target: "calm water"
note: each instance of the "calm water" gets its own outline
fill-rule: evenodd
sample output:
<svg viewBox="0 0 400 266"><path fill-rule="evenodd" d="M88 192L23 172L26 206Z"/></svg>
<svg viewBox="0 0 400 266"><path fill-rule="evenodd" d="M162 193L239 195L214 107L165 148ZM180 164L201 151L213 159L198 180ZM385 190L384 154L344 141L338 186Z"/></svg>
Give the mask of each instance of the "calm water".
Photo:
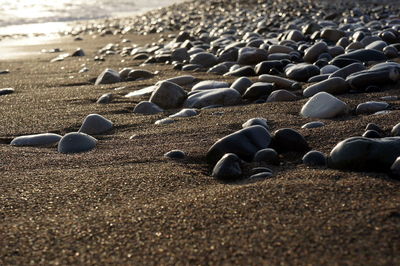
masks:
<svg viewBox="0 0 400 266"><path fill-rule="evenodd" d="M60 27L63 23L59 22L67 22L77 20L82 20L111 17L129 15L172 4L183 0L0 0L0 34L25 33L40 33L48 31L54 31L54 28ZM39 24L46 23L47 27L41 27ZM28 26L27 24L34 24Z"/></svg>

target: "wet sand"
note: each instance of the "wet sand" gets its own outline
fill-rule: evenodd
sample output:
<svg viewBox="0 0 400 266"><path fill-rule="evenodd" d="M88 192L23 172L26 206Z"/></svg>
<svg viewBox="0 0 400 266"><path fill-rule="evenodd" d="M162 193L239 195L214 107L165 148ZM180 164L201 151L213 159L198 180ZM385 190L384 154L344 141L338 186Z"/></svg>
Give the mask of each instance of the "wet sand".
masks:
<svg viewBox="0 0 400 266"><path fill-rule="evenodd" d="M285 154L281 165L273 167L274 177L259 182L236 184L222 184L210 176L211 170L205 160L206 151L219 138L238 130L247 119L260 116L267 118L273 130L288 126L302 133L313 149L329 153L336 143L351 136L361 135L368 123L376 123L389 133L392 126L400 121L400 101L390 102L392 113L383 115L348 115L337 119L323 120L327 126L317 129L300 129L301 125L314 120L300 117L299 112L306 99L290 103L268 103L203 110L199 116L183 119L169 125L158 126L153 123L167 115L163 114L146 116L134 115L132 111L136 103L147 98L124 98L125 93L154 84L159 80L184 74L173 69L170 65L154 64L142 68L154 71L159 70L160 74L150 80L95 86L90 81L106 68L138 67L143 61L126 59L123 63L120 56L108 56L105 62L93 62L97 50L110 42L118 42L118 36L99 37L94 40L87 36L79 43L65 37L60 44L51 43L24 47L24 51L37 51L59 47L70 53L80 46L88 55L84 57L68 58L62 62L49 63L56 54L37 54L0 61L0 69L9 69L11 73L0 76L1 87L13 87L17 92L0 98L0 265L51 264L91 264L178 265L211 264L269 265L284 264L297 265L314 264L391 265L400 264L400 183L380 173L360 173L320 168L309 168L301 163L301 155L295 153ZM114 122L115 130L99 137L99 145L91 152L72 155L58 154L56 148L13 147L7 144L16 136L46 132L63 134L78 130L84 118L90 113L99 113ZM384 92L340 95L353 109L360 103L387 95L400 95L398 90L392 89ZM173 149L180 149L188 153L188 158L178 162L165 159L162 154ZM139 45L158 41L159 35L137 36L124 36ZM94 103L99 96L109 91L118 95L111 104L101 105ZM232 82L236 79L202 73L189 73L201 79L226 80ZM85 63L91 71L81 74L77 73ZM122 86L126 88L116 91L111 90Z"/></svg>

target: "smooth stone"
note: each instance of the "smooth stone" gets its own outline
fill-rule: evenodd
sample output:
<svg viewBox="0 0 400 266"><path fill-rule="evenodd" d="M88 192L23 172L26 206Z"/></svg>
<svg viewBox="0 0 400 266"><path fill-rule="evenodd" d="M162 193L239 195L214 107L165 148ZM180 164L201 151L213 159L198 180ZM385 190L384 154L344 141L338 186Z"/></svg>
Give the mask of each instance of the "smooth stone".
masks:
<svg viewBox="0 0 400 266"><path fill-rule="evenodd" d="M292 56L291 54L281 53L276 53L268 55L267 59L268 61L279 60L289 60L293 57Z"/></svg>
<svg viewBox="0 0 400 266"><path fill-rule="evenodd" d="M104 133L112 129L113 127L113 123L109 120L102 116L97 114L89 114L84 120L78 132L79 133L85 133L91 135L95 135Z"/></svg>
<svg viewBox="0 0 400 266"><path fill-rule="evenodd" d="M205 90L221 88L227 88L229 87L229 83L220 81L209 80L205 80L198 83L192 87L191 91L201 90Z"/></svg>
<svg viewBox="0 0 400 266"><path fill-rule="evenodd" d="M385 102L370 101L368 102L362 103L357 106L356 109L356 113L359 114L370 114L387 109L389 106L389 104Z"/></svg>
<svg viewBox="0 0 400 266"><path fill-rule="evenodd" d="M80 57L85 56L85 53L83 49L79 48L78 48L70 55L73 57Z"/></svg>
<svg viewBox="0 0 400 266"><path fill-rule="evenodd" d="M400 98L399 97L394 95L389 95L391 96L384 96L380 98L381 100L386 101L396 101Z"/></svg>
<svg viewBox="0 0 400 266"><path fill-rule="evenodd" d="M238 60L238 64L243 65L253 65L263 61L267 60L268 56L268 54L266 50L252 47L244 47L239 49Z"/></svg>
<svg viewBox="0 0 400 266"><path fill-rule="evenodd" d="M242 177L241 162L240 158L235 154L231 153L227 153L218 161L214 167L211 175L217 179L227 182L232 181L234 181Z"/></svg>
<svg viewBox="0 0 400 266"><path fill-rule="evenodd" d="M245 92L242 97L243 99L254 100L258 99L261 97L267 97L275 88L273 84L271 83L259 82L255 82L257 83L252 84Z"/></svg>
<svg viewBox="0 0 400 266"><path fill-rule="evenodd" d="M0 96L10 94L15 92L16 91L12 88L2 88L4 89L0 89Z"/></svg>
<svg viewBox="0 0 400 266"><path fill-rule="evenodd" d="M303 156L302 160L303 164L307 165L308 166L326 166L327 160L325 155L321 152L313 150L314 151L310 151Z"/></svg>
<svg viewBox="0 0 400 266"><path fill-rule="evenodd" d="M259 76L259 80L262 82L274 83L277 88L290 90L294 90L301 89L301 85L298 82L288 79L277 76L265 74Z"/></svg>
<svg viewBox="0 0 400 266"><path fill-rule="evenodd" d="M0 69L0 73L1 75L4 74L9 74L10 72L11 71L7 70Z"/></svg>
<svg viewBox="0 0 400 266"><path fill-rule="evenodd" d="M353 63L338 70L334 72L330 75L330 78L336 77L340 77L344 79L345 79L350 75L354 73L362 71L366 69L366 67L361 63Z"/></svg>
<svg viewBox="0 0 400 266"><path fill-rule="evenodd" d="M146 96L150 96L157 87L158 86L151 86L141 89L137 90L129 93L124 96L125 97L135 97Z"/></svg>
<svg viewBox="0 0 400 266"><path fill-rule="evenodd" d="M306 97L310 97L320 92L325 92L336 95L336 94L340 94L348 92L349 88L347 83L343 78L337 77L333 77L335 78L330 78L328 79L312 85L306 88L303 92L303 96Z"/></svg>
<svg viewBox="0 0 400 266"><path fill-rule="evenodd" d="M330 168L363 171L389 171L391 166L400 155L400 137L389 137L377 139L373 139L361 137L352 137L338 143L331 151L328 161L328 165Z"/></svg>
<svg viewBox="0 0 400 266"><path fill-rule="evenodd" d="M329 64L334 65L340 68L343 68L349 65L356 63L361 63L361 61L359 60L347 58L341 58L335 57L334 59L329 62Z"/></svg>
<svg viewBox="0 0 400 266"><path fill-rule="evenodd" d="M89 68L85 67L81 68L83 69L80 69L78 73L84 73L89 71Z"/></svg>
<svg viewBox="0 0 400 266"><path fill-rule="evenodd" d="M190 84L196 81L196 78L194 76L190 75L183 75L181 76L173 77L165 80L174 83L180 86L182 86Z"/></svg>
<svg viewBox="0 0 400 266"><path fill-rule="evenodd" d="M257 125L261 126L269 130L269 127L267 123L267 119L259 117L260 118L252 118L248 120L244 123L242 124L242 128L247 128L252 126Z"/></svg>
<svg viewBox="0 0 400 266"><path fill-rule="evenodd" d="M278 165L279 163L279 158L278 154L274 149L270 148L265 148L267 149L262 149L256 152L253 159L254 162L263 162L269 164Z"/></svg>
<svg viewBox="0 0 400 266"><path fill-rule="evenodd" d="M325 126L325 125L323 122L319 121L312 121L314 122L310 122L305 124L301 126L301 128L306 129L317 128Z"/></svg>
<svg viewBox="0 0 400 266"><path fill-rule="evenodd" d="M201 65L204 67L211 67L217 64L218 63L218 59L217 58L214 54L206 52L202 52L195 54L190 57L191 58L190 61L191 64L196 64Z"/></svg>
<svg viewBox="0 0 400 266"><path fill-rule="evenodd" d="M269 178L274 175L273 174L272 172L263 172L255 174L254 174L249 177L249 180L260 180Z"/></svg>
<svg viewBox="0 0 400 266"><path fill-rule="evenodd" d="M186 48L177 48L175 49L174 49L171 55L171 60L174 61L182 62L184 61L188 61L190 60L190 56Z"/></svg>
<svg viewBox="0 0 400 266"><path fill-rule="evenodd" d="M307 83L314 83L323 81L328 79L330 75L328 74L319 74L321 75L314 76L308 79Z"/></svg>
<svg viewBox="0 0 400 266"><path fill-rule="evenodd" d="M198 115L198 111L195 109L182 109L182 110L176 113L169 116L170 118L185 117L190 117Z"/></svg>
<svg viewBox="0 0 400 266"><path fill-rule="evenodd" d="M389 68L375 69L371 68L371 69L351 74L346 79L351 88L355 90L360 90L362 91L366 89L371 86L378 86L392 84L398 81L400 77L400 73L398 68L394 67L387 67Z"/></svg>
<svg viewBox="0 0 400 266"><path fill-rule="evenodd" d="M179 108L183 103L187 97L187 94L183 88L176 84L168 81L161 81L156 84L157 88L152 93L149 101L156 104L163 109L168 109Z"/></svg>
<svg viewBox="0 0 400 266"><path fill-rule="evenodd" d="M357 60L362 62L379 61L383 61L387 60L387 58L383 52L375 50L369 49L360 49L341 55L338 56L334 59L338 59L343 58Z"/></svg>
<svg viewBox="0 0 400 266"><path fill-rule="evenodd" d="M189 108L202 108L208 106L215 105L219 105L226 106L235 105L241 103L241 96L239 92L234 89L228 88L219 88L221 89L200 91L194 94L189 95L189 96L184 103L184 107Z"/></svg>
<svg viewBox="0 0 400 266"><path fill-rule="evenodd" d="M133 111L133 113L140 114L148 115L155 114L165 111L157 105L153 103L146 101L140 101L135 107Z"/></svg>
<svg viewBox="0 0 400 266"><path fill-rule="evenodd" d="M346 113L347 109L347 104L330 94L325 92L319 92L310 98L305 105L301 108L301 114L303 117L316 118L332 118L342 114Z"/></svg>
<svg viewBox="0 0 400 266"><path fill-rule="evenodd" d="M326 43L324 42L318 42L316 43L307 49L305 51L304 58L303 56L304 61L309 63L313 63L318 60L319 55L323 53L328 51L328 47Z"/></svg>
<svg viewBox="0 0 400 266"><path fill-rule="evenodd" d="M275 149L278 153L287 152L305 152L309 150L310 150L310 148L307 142L301 134L295 130L290 128L285 128L275 131L274 133L272 142Z"/></svg>
<svg viewBox="0 0 400 266"><path fill-rule="evenodd" d="M364 48L368 49L372 49L380 51L384 51L383 50L388 44L385 42L381 40L376 40L378 41L375 41L369 44Z"/></svg>
<svg viewBox="0 0 400 266"><path fill-rule="evenodd" d="M201 71L203 67L202 65L198 64L188 64L181 67L183 68L180 70L185 71L197 71L197 70Z"/></svg>
<svg viewBox="0 0 400 266"><path fill-rule="evenodd" d="M399 50L392 46L387 46L383 49L383 53L389 58L397 58L399 55Z"/></svg>
<svg viewBox="0 0 400 266"><path fill-rule="evenodd" d="M383 133L383 130L377 125L373 123L368 123L365 129L366 131L371 130L373 130L380 133Z"/></svg>
<svg viewBox="0 0 400 266"><path fill-rule="evenodd" d="M267 148L271 141L271 136L267 129L259 125L255 125L247 128L242 129L222 138L213 144L211 148L208 151L206 156L208 163L215 164L224 154L229 153L233 153L235 154L244 161L251 162L254 157L255 153L260 150Z"/></svg>
<svg viewBox="0 0 400 266"><path fill-rule="evenodd" d="M95 82L95 85L107 84L111 84L119 82L121 82L121 78L118 72L112 69L105 69L97 78Z"/></svg>
<svg viewBox="0 0 400 266"><path fill-rule="evenodd" d="M141 80L153 78L155 75L155 74L149 71L145 70L138 69L134 69L130 71L127 76L126 79L130 81Z"/></svg>
<svg viewBox="0 0 400 266"><path fill-rule="evenodd" d="M166 158L173 159L183 159L187 156L186 155L183 151L179 150L172 150L164 154L165 159Z"/></svg>
<svg viewBox="0 0 400 266"><path fill-rule="evenodd" d="M321 74L331 74L339 70L340 70L340 68L336 66L332 65L327 65L323 67L320 70Z"/></svg>
<svg viewBox="0 0 400 266"><path fill-rule="evenodd" d="M109 93L108 93L101 95L96 102L96 103L101 104L106 104L110 103L113 99L113 94Z"/></svg>
<svg viewBox="0 0 400 266"><path fill-rule="evenodd" d="M316 66L311 64L305 63L300 63L289 67L285 69L285 74L287 78L302 82L306 82L309 78L320 74L320 69Z"/></svg>
<svg viewBox="0 0 400 266"><path fill-rule="evenodd" d="M294 51L294 49L292 47L283 45L271 45L270 47L269 45L268 52L269 54L280 53L284 53L289 54L289 53Z"/></svg>
<svg viewBox="0 0 400 266"><path fill-rule="evenodd" d="M240 77L247 76L255 76L256 74L254 70L251 66L242 66L244 67L240 67L234 70L230 70L229 72L224 74L224 76L236 76Z"/></svg>
<svg viewBox="0 0 400 266"><path fill-rule="evenodd" d="M391 133L392 136L400 136L400 123L397 124L392 128Z"/></svg>
<svg viewBox="0 0 400 266"><path fill-rule="evenodd" d="M398 157L393 163L390 168L390 173L392 176L397 178L400 177L400 157Z"/></svg>
<svg viewBox="0 0 400 266"><path fill-rule="evenodd" d="M243 94L253 83L249 78L245 77L240 77L234 81L230 87L236 90L241 94Z"/></svg>
<svg viewBox="0 0 400 266"><path fill-rule="evenodd" d="M212 73L218 75L223 75L228 72L229 72L229 70L227 66L223 64L219 64L217 65L216 65L210 68L207 72L208 73Z"/></svg>
<svg viewBox="0 0 400 266"><path fill-rule="evenodd" d="M346 36L346 33L343 31L335 29L328 28L322 30L320 36L323 39L325 39L335 43L341 39L341 38Z"/></svg>
<svg viewBox="0 0 400 266"><path fill-rule="evenodd" d="M383 136L380 133L374 130L368 130L364 132L362 136L362 137L371 138L380 138Z"/></svg>
<svg viewBox="0 0 400 266"><path fill-rule="evenodd" d="M294 101L298 100L298 97L294 94L291 92L287 90L276 90L272 92L271 93L267 98L267 102L285 102Z"/></svg>
<svg viewBox="0 0 400 266"><path fill-rule="evenodd" d="M88 135L84 133L77 132L73 132L67 134L62 137L58 144L58 152L61 153L77 153L89 151L95 148L96 146L97 140L91 136Z"/></svg>
<svg viewBox="0 0 400 266"><path fill-rule="evenodd" d="M278 60L272 60L268 61L265 61L261 62L255 66L255 69L256 75L268 74L273 69L277 69L282 70L283 66L284 66L282 62Z"/></svg>
<svg viewBox="0 0 400 266"><path fill-rule="evenodd" d="M49 146L54 145L59 142L62 137L62 136L57 134L51 133L42 133L44 134L39 134L20 136L15 138L11 141L10 145L15 146Z"/></svg>
<svg viewBox="0 0 400 266"><path fill-rule="evenodd" d="M293 42L298 42L304 40L304 35L298 30L290 30L287 34L285 39L288 40L295 41Z"/></svg>
<svg viewBox="0 0 400 266"><path fill-rule="evenodd" d="M265 172L269 172L272 173L272 170L270 168L264 167L256 167L252 169L251 169L250 173L253 174L261 173Z"/></svg>
<svg viewBox="0 0 400 266"><path fill-rule="evenodd" d="M170 118L165 118L163 119L158 120L153 124L158 125L164 125L171 124L175 122L176 121Z"/></svg>

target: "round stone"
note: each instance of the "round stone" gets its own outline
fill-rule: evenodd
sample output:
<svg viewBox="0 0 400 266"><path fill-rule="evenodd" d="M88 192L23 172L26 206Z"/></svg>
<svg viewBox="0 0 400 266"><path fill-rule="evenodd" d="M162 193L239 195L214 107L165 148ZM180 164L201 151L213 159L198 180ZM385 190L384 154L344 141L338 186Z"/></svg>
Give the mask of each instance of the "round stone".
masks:
<svg viewBox="0 0 400 266"><path fill-rule="evenodd" d="M295 130L290 128L284 128L278 130L274 132L273 141L273 145L275 148L279 153L286 152L305 152L309 150L310 150L309 146L307 142L301 134Z"/></svg>
<svg viewBox="0 0 400 266"><path fill-rule="evenodd" d="M146 101L140 101L135 107L133 111L133 113L140 114L148 115L155 114L165 111L157 105L153 103Z"/></svg>
<svg viewBox="0 0 400 266"><path fill-rule="evenodd" d="M84 133L74 132L70 133L69 133L62 137L58 144L58 152L63 153L77 153L89 151L95 148L96 146L97 140L91 136L88 135Z"/></svg>
<svg viewBox="0 0 400 266"><path fill-rule="evenodd" d="M226 182L233 181L234 181L242 177L242 172L240 164L241 162L239 158L236 154L230 153L226 153L228 154L224 154L222 158L218 161L214 167L212 172L212 176L218 179Z"/></svg>
<svg viewBox="0 0 400 266"><path fill-rule="evenodd" d="M186 155L183 151L179 150L172 150L164 154L164 157L172 159L183 159L187 156Z"/></svg>
<svg viewBox="0 0 400 266"><path fill-rule="evenodd" d="M279 163L279 159L278 154L274 149L270 148L266 148L266 149L259 150L254 156L253 162L263 162L269 164L278 165Z"/></svg>
<svg viewBox="0 0 400 266"><path fill-rule="evenodd" d="M308 166L326 166L326 156L321 152L313 150L314 151L310 151L303 156L302 160L303 164L307 165Z"/></svg>

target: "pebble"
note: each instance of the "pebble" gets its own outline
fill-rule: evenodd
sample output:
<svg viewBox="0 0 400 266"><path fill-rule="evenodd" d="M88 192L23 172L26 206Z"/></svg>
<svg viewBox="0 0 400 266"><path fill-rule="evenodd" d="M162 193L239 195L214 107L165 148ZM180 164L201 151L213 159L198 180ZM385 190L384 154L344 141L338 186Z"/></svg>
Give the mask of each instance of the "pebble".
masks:
<svg viewBox="0 0 400 266"><path fill-rule="evenodd" d="M393 127L391 131L391 135L394 136L400 136L400 123L399 123L394 126Z"/></svg>
<svg viewBox="0 0 400 266"><path fill-rule="evenodd" d="M339 77L345 79L350 75L354 73L362 71L366 69L366 67L361 63L353 63L338 70L332 73L329 77L331 78L335 77Z"/></svg>
<svg viewBox="0 0 400 266"><path fill-rule="evenodd" d="M273 176L273 173L271 172L262 172L260 173L254 174L249 177L249 180L260 180L269 178Z"/></svg>
<svg viewBox="0 0 400 266"><path fill-rule="evenodd" d="M71 54L71 57L80 57L85 56L85 52L82 50L84 49L78 48Z"/></svg>
<svg viewBox="0 0 400 266"><path fill-rule="evenodd" d="M101 95L96 102L97 103L102 104L106 104L110 103L113 99L113 94L109 93L108 93Z"/></svg>
<svg viewBox="0 0 400 266"><path fill-rule="evenodd" d="M389 106L389 104L385 102L370 101L368 102L362 103L357 106L356 109L356 113L359 114L370 114L374 113L387 109Z"/></svg>
<svg viewBox="0 0 400 266"><path fill-rule="evenodd" d="M373 61L374 62L379 61L383 61L387 60L387 58L383 52L375 50L369 49L360 49L341 55L337 56L336 59L351 59L356 60L362 62L369 62Z"/></svg>
<svg viewBox="0 0 400 266"><path fill-rule="evenodd" d="M307 165L308 166L326 166L327 160L326 161L326 156L321 152L313 150L314 151L310 151L305 154L302 159L303 164Z"/></svg>
<svg viewBox="0 0 400 266"><path fill-rule="evenodd" d="M20 136L15 138L11 141L10 145L15 146L49 146L54 145L58 143L62 137L62 136L57 134L51 133L41 133L43 134L39 134Z"/></svg>
<svg viewBox="0 0 400 266"><path fill-rule="evenodd" d="M234 81L230 87L236 90L241 94L243 94L253 83L249 78L245 77L240 77Z"/></svg>
<svg viewBox="0 0 400 266"><path fill-rule="evenodd" d="M290 66L285 69L285 73L286 77L293 80L302 82L306 82L308 79L312 77L320 74L320 69L316 66L311 64L305 63L301 63L294 65Z"/></svg>
<svg viewBox="0 0 400 266"><path fill-rule="evenodd" d="M310 148L307 142L301 134L295 130L290 128L284 128L278 130L274 132L273 137L273 141L272 139L273 146L278 153L291 152L305 152L309 150L310 150Z"/></svg>
<svg viewBox="0 0 400 266"><path fill-rule="evenodd" d="M312 121L314 122L310 122L305 124L301 126L301 128L306 129L317 128L325 126L325 125L323 122L319 121Z"/></svg>
<svg viewBox="0 0 400 266"><path fill-rule="evenodd" d="M240 77L247 76L255 76L256 74L253 68L254 67L248 66L242 66L244 67L240 67L234 70L230 70L230 71L224 74L224 76L236 76Z"/></svg>
<svg viewBox="0 0 400 266"><path fill-rule="evenodd" d="M269 127L267 123L267 119L259 117L260 118L252 118L248 120L244 123L242 124L242 128L247 128L252 126L257 125L264 127L265 129L269 130Z"/></svg>
<svg viewBox="0 0 400 266"><path fill-rule="evenodd" d="M223 88L216 90L210 90L200 91L194 94L189 95L183 106L186 108L201 108L214 105L226 106L235 105L241 103L241 97L240 93L236 90L231 88Z"/></svg>
<svg viewBox="0 0 400 266"><path fill-rule="evenodd" d="M364 132L362 136L362 137L371 138L380 138L383 136L380 133L374 130L368 130Z"/></svg>
<svg viewBox="0 0 400 266"><path fill-rule="evenodd" d="M153 124L158 125L165 125L175 123L175 120L174 120L170 118L165 118L163 119L158 120Z"/></svg>
<svg viewBox="0 0 400 266"><path fill-rule="evenodd" d="M212 172L212 176L222 181L226 182L235 181L240 178L242 177L241 161L239 157L235 154L231 153L227 153L222 156L215 165Z"/></svg>
<svg viewBox="0 0 400 266"><path fill-rule="evenodd" d="M254 156L253 161L256 162L263 162L268 164L277 165L279 164L279 159L278 154L274 149L270 148L265 148L265 149L258 150Z"/></svg>
<svg viewBox="0 0 400 266"><path fill-rule="evenodd" d="M194 82L195 82L196 78L194 76L190 75L181 75L183 76L179 76L167 79L166 81L168 81L176 84L182 86L190 84Z"/></svg>
<svg viewBox="0 0 400 266"><path fill-rule="evenodd" d="M113 127L113 123L109 120L102 116L98 114L89 114L84 120L78 132L81 133L85 133L91 135L96 135L104 133L111 130Z"/></svg>
<svg viewBox="0 0 400 266"><path fill-rule="evenodd" d="M130 70L125 79L129 81L143 80L152 78L156 75L155 74L149 71L140 69L134 69Z"/></svg>
<svg viewBox="0 0 400 266"><path fill-rule="evenodd" d="M172 150L164 154L164 157L171 159L183 159L187 156L186 155L183 151L179 150Z"/></svg>
<svg viewBox="0 0 400 266"><path fill-rule="evenodd" d="M295 90L301 89L301 86L298 82L288 79L277 76L265 74L259 76L259 81L263 82L274 83L276 87L280 89Z"/></svg>
<svg viewBox="0 0 400 266"><path fill-rule="evenodd" d="M0 96L10 94L15 92L16 91L12 88L2 88L4 89L0 89Z"/></svg>
<svg viewBox="0 0 400 266"><path fill-rule="evenodd" d="M69 133L62 137L58 144L58 152L60 153L64 153L68 154L71 153L77 153L86 152L91 150L95 148L97 143L97 140L91 136L84 133L74 132L70 133Z"/></svg>
<svg viewBox="0 0 400 266"><path fill-rule="evenodd" d="M182 109L182 110L176 113L169 116L170 118L185 117L190 117L198 115L198 111L195 109Z"/></svg>
<svg viewBox="0 0 400 266"><path fill-rule="evenodd" d="M325 92L320 92L313 96L312 96L302 108L300 113L303 117L316 118L321 118L323 119L332 118L346 113L348 108L346 103L342 101L330 94Z"/></svg>
<svg viewBox="0 0 400 266"><path fill-rule="evenodd" d="M227 88L229 87L229 83L220 81L209 80L205 80L198 83L192 87L191 91L207 90L212 89L223 88Z"/></svg>
<svg viewBox="0 0 400 266"><path fill-rule="evenodd" d="M271 83L259 82L255 82L257 83L252 84L244 93L242 97L244 99L250 100L254 100L258 99L262 97L266 97L265 98L271 94L271 93L275 88L273 84Z"/></svg>
<svg viewBox="0 0 400 266"><path fill-rule="evenodd" d="M112 69L105 69L97 78L95 82L95 85L107 84L111 84L115 83L120 82L122 81L120 76L118 72Z"/></svg>
<svg viewBox="0 0 400 266"><path fill-rule="evenodd" d="M323 53L328 51L328 47L326 43L324 42L317 42L309 48L307 49L306 50L303 58L305 62L312 63L313 63L318 60L319 55Z"/></svg>
<svg viewBox="0 0 400 266"><path fill-rule="evenodd" d="M200 65L204 67L211 67L217 64L218 63L218 59L217 58L214 54L206 52L201 52L195 54L190 57L190 64L196 64Z"/></svg>
<svg viewBox="0 0 400 266"><path fill-rule="evenodd" d="M135 107L133 111L133 113L147 115L155 114L163 112L164 110L157 105L151 102L147 101L140 101Z"/></svg>
<svg viewBox="0 0 400 266"><path fill-rule="evenodd" d="M156 84L156 87L151 96L149 101L155 104L164 109L168 109L179 108L187 98L187 94L183 88L176 84L172 82L166 81L161 81Z"/></svg>
<svg viewBox="0 0 400 266"><path fill-rule="evenodd" d="M271 136L269 132L265 128L261 126L256 125L242 129L222 138L212 145L212 147L208 150L206 158L209 164L215 164L224 154L229 153L233 153L243 160L248 162L252 161L256 152L262 149L267 148L271 141Z"/></svg>
<svg viewBox="0 0 400 266"><path fill-rule="evenodd" d="M379 171L388 172L395 161L400 155L400 137L390 137L375 139L360 137L353 137L344 140L337 144L332 150L329 157L328 164L329 168L363 171Z"/></svg>
<svg viewBox="0 0 400 266"><path fill-rule="evenodd" d="M303 96L306 97L311 97L320 92L326 92L334 95L338 94L342 94L348 92L349 88L347 83L343 78L337 77L333 77L322 81L312 85L303 90Z"/></svg>
<svg viewBox="0 0 400 266"><path fill-rule="evenodd" d="M172 61L176 61L180 62L189 61L190 59L190 55L188 53L186 48L178 48L174 49L171 55L171 59Z"/></svg>
<svg viewBox="0 0 400 266"><path fill-rule="evenodd" d="M400 177L400 157L397 157L397 158L393 163L390 168L390 173L393 177L398 178Z"/></svg>
<svg viewBox="0 0 400 266"><path fill-rule="evenodd" d="M240 49L239 48L238 60L238 64L243 65L253 65L268 59L268 52L265 50L252 47L244 47Z"/></svg>
<svg viewBox="0 0 400 266"><path fill-rule="evenodd" d="M298 100L298 96L287 90L274 90L276 91L272 91L270 95L268 96L267 101L268 102L285 102L294 101Z"/></svg>

